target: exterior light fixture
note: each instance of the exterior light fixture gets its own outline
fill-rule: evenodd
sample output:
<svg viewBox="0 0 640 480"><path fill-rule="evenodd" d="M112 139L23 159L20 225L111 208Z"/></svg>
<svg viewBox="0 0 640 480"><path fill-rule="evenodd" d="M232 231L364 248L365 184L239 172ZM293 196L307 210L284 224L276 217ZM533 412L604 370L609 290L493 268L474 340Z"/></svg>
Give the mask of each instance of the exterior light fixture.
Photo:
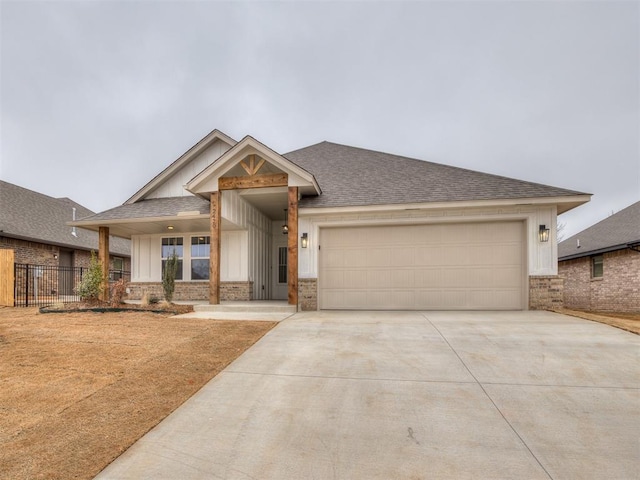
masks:
<svg viewBox="0 0 640 480"><path fill-rule="evenodd" d="M58 258L58 254L54 253L53 256L54 260L57 260Z"/></svg>
<svg viewBox="0 0 640 480"><path fill-rule="evenodd" d="M169 230L173 230L174 228L174 226L172 225L168 225L167 228Z"/></svg>
<svg viewBox="0 0 640 480"><path fill-rule="evenodd" d="M287 222L287 215L288 209L284 209L285 214L284 215L284 223L282 226L282 234L287 235L289 230L289 228Z"/></svg>
<svg viewBox="0 0 640 480"><path fill-rule="evenodd" d="M539 241L542 242L548 242L549 240L549 234L550 230L545 226L547 225L539 225Z"/></svg>
<svg viewBox="0 0 640 480"><path fill-rule="evenodd" d="M301 237L301 248L307 248L308 246L308 235L307 233L303 233Z"/></svg>

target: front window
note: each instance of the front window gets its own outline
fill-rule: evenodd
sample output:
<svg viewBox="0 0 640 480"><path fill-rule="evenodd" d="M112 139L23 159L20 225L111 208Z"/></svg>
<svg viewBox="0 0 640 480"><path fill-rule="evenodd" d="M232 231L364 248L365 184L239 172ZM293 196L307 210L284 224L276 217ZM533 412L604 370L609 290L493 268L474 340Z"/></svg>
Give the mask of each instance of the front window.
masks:
<svg viewBox="0 0 640 480"><path fill-rule="evenodd" d="M191 237L191 280L209 280L209 267L210 245L210 237L208 236Z"/></svg>
<svg viewBox="0 0 640 480"><path fill-rule="evenodd" d="M592 278L602 278L603 276L603 257L602 255L598 255L593 257L592 258Z"/></svg>
<svg viewBox="0 0 640 480"><path fill-rule="evenodd" d="M162 272L164 273L166 262L173 253L178 257L178 266L176 276L176 280L183 280L183 237L170 237L168 238L162 238Z"/></svg>

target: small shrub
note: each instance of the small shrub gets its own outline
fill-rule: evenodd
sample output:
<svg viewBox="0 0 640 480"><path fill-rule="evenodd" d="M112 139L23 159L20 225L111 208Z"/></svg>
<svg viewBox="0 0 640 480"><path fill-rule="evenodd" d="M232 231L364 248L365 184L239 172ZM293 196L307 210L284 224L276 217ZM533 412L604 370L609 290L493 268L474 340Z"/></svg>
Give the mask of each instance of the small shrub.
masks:
<svg viewBox="0 0 640 480"><path fill-rule="evenodd" d="M111 305L116 306L123 304L125 296L127 295L126 290L126 283L124 279L120 279L114 283L111 287Z"/></svg>
<svg viewBox="0 0 640 480"><path fill-rule="evenodd" d="M163 289L165 300L169 303L173 302L172 301L175 288L175 278L177 273L178 265L178 258L174 251L171 256L167 260L165 264L163 273L162 278Z"/></svg>
<svg viewBox="0 0 640 480"><path fill-rule="evenodd" d="M141 305L144 306L154 305L158 303L159 303L159 298L145 291L142 296L141 299Z"/></svg>
<svg viewBox="0 0 640 480"><path fill-rule="evenodd" d="M94 251L92 250L89 268L84 274L79 284L75 289L76 293L80 296L81 300L89 303L93 303L97 302L104 287L101 262L99 262Z"/></svg>

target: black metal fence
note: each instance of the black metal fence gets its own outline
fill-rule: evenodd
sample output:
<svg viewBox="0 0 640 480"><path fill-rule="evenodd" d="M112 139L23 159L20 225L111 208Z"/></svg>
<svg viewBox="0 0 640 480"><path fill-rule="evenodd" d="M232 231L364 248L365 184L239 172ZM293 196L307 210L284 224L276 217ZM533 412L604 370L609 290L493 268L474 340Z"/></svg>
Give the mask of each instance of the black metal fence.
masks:
<svg viewBox="0 0 640 480"><path fill-rule="evenodd" d="M75 290L82 280L84 274L89 270L85 267L74 267L22 264L16 263L14 267L15 275L15 307L42 306L63 302L61 303L80 302L80 297ZM109 272L109 282L114 282L123 278L126 282L130 282L130 272L121 270L113 270Z"/></svg>

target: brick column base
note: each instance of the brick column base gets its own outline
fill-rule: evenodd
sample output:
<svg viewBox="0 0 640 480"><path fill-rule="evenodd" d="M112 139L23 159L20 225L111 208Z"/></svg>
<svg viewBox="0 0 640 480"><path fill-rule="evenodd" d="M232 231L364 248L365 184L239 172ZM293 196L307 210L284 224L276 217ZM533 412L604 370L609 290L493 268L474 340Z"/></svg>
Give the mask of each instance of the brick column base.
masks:
<svg viewBox="0 0 640 480"><path fill-rule="evenodd" d="M564 279L558 276L531 276L529 279L529 310L551 310L563 307L563 293Z"/></svg>
<svg viewBox="0 0 640 480"><path fill-rule="evenodd" d="M298 309L302 311L315 311L318 309L317 298L317 278L298 278Z"/></svg>

